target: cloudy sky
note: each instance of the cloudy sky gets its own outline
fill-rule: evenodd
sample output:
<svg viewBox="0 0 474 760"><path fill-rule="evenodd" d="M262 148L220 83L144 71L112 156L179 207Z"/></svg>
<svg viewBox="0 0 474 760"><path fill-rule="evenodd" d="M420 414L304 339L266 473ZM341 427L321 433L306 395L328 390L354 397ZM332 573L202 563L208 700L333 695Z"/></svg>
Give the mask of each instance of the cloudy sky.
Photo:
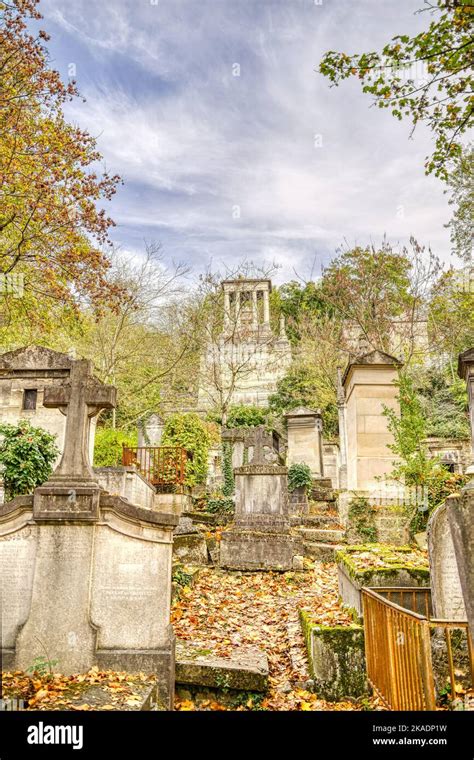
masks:
<svg viewBox="0 0 474 760"><path fill-rule="evenodd" d="M197 273L212 260L217 268L223 261L231 268L243 257L257 262L274 261L282 266L278 279L309 275L313 262L317 273L341 244L379 242L385 233L394 244L404 244L412 234L450 262L449 233L443 226L450 216L441 181L424 175L424 158L432 149L432 137L421 127L409 141L410 125L374 107L355 81L331 89L316 69L323 54L330 49L355 53L379 48L395 34L416 32L428 23L426 14L414 15L422 0L265 0L100 0L42 0L43 26L53 36L49 45L54 65L66 79L72 74L87 102L76 101L68 116L95 135L109 171L120 173L126 182L107 209L118 223L112 238L134 256L143 250L143 240L162 241L168 259L189 261Z"/></svg>

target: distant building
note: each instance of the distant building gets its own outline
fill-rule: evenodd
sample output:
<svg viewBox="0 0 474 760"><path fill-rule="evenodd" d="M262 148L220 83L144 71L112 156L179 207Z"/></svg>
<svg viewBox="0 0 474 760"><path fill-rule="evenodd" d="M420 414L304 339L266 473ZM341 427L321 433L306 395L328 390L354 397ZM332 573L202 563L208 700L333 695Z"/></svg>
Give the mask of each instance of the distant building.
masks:
<svg viewBox="0 0 474 760"><path fill-rule="evenodd" d="M270 303L271 281L267 279L236 279L223 282L223 330L216 342L208 346L202 360L198 399L198 408L203 409L221 406L223 398L232 405L251 405L266 406L270 395L276 391L277 383L286 373L291 363L291 347L285 331L284 319L280 323L279 335L274 335L270 323Z"/></svg>

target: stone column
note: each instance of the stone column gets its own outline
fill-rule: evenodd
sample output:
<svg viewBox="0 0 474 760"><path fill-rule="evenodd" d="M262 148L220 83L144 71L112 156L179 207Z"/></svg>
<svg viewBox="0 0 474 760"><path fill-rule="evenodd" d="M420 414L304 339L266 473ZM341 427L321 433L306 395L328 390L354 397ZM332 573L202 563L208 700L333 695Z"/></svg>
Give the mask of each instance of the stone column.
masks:
<svg viewBox="0 0 474 760"><path fill-rule="evenodd" d="M270 322L269 298L269 293L268 289L263 290L264 306L264 323L267 324Z"/></svg>
<svg viewBox="0 0 474 760"><path fill-rule="evenodd" d="M240 298L241 294L239 290L237 288L234 293L235 297L235 302L234 306L235 310L235 322L236 326L240 324Z"/></svg>
<svg viewBox="0 0 474 760"><path fill-rule="evenodd" d="M230 295L228 291L224 291L224 329L228 328L228 327L230 323Z"/></svg>
<svg viewBox="0 0 474 760"><path fill-rule="evenodd" d="M256 328L258 324L258 319L257 296L257 290L253 288L252 293L252 323L254 328Z"/></svg>
<svg viewBox="0 0 474 760"><path fill-rule="evenodd" d="M320 410L312 410L304 407L300 407L287 413L285 417L287 422L288 436L288 444L287 461L289 466L298 463L308 464L314 477L323 477L322 439L322 419Z"/></svg>
<svg viewBox="0 0 474 760"><path fill-rule="evenodd" d="M465 472L474 478L474 348L471 348L459 355L458 368L458 375L465 380L467 387L469 403L469 409L471 432L471 461Z"/></svg>
<svg viewBox="0 0 474 760"><path fill-rule="evenodd" d="M356 359L348 365L342 377L346 406L345 413L347 437L347 489L352 490L369 490L380 489L379 477L390 476L396 457L388 447L393 442L393 436L388 428L388 421L383 412L385 406L399 412L398 390L395 384L398 377L397 369L402 365L396 358L379 351L373 351Z"/></svg>
<svg viewBox="0 0 474 760"><path fill-rule="evenodd" d="M346 406L344 390L342 383L341 372L339 366L337 371L338 375L337 400L339 433L340 463L339 474L339 480L340 488L343 489L347 488L347 438L346 415Z"/></svg>

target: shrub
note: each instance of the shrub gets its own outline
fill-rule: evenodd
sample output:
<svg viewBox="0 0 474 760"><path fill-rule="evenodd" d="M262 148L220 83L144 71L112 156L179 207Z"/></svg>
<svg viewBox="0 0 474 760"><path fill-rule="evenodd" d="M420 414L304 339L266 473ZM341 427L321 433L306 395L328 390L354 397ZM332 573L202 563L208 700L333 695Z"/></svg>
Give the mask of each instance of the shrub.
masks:
<svg viewBox="0 0 474 760"><path fill-rule="evenodd" d="M231 443L225 440L222 445L222 461L223 485L223 494L225 497L229 497L233 495L235 488L232 460L232 454L233 448Z"/></svg>
<svg viewBox="0 0 474 760"><path fill-rule="evenodd" d="M122 445L133 447L137 445L137 436L133 434L110 428L103 427L96 430L94 448L94 467L116 466L122 463Z"/></svg>
<svg viewBox="0 0 474 760"><path fill-rule="evenodd" d="M207 511L216 514L229 514L233 513L234 509L234 504L233 499L229 498L210 498L207 503Z"/></svg>
<svg viewBox="0 0 474 760"><path fill-rule="evenodd" d="M310 467L304 463L295 463L290 466L288 472L288 490L293 491L299 487L309 488L312 485L313 479Z"/></svg>
<svg viewBox="0 0 474 760"><path fill-rule="evenodd" d="M266 423L268 414L268 409L256 406L248 405L246 406L241 405L230 407L227 419L226 428L251 427L257 427Z"/></svg>
<svg viewBox="0 0 474 760"><path fill-rule="evenodd" d="M60 451L55 443L56 436L41 428L33 427L27 420L19 420L18 425L6 424L0 424L0 434L3 438L0 443L0 462L3 466L3 477L7 498L11 499L18 495L31 493L38 486L47 480L52 471L54 462Z"/></svg>
<svg viewBox="0 0 474 760"><path fill-rule="evenodd" d="M212 440L212 431L207 423L203 422L196 413L175 413L166 420L162 440L162 446L181 446L191 455L186 464L185 484L191 487L205 482L208 468L208 455Z"/></svg>

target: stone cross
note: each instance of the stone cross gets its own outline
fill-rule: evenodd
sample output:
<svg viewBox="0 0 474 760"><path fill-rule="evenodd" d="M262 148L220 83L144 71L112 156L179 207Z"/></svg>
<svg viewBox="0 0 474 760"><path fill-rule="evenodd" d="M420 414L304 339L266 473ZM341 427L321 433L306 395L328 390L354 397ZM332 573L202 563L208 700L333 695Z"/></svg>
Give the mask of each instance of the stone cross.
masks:
<svg viewBox="0 0 474 760"><path fill-rule="evenodd" d="M263 427L257 427L252 438L253 448L253 452L252 457L251 464L266 464L266 461L264 455L265 435L265 431Z"/></svg>
<svg viewBox="0 0 474 760"><path fill-rule="evenodd" d="M77 480L82 481L94 480L94 474L89 460L88 453L89 424L90 418L98 414L101 409L109 409L116 406L116 389L111 386L105 385L93 377L91 362L83 359L72 363L69 381L60 386L53 386L45 389L43 403L46 408L58 408L66 417L66 425L64 447L61 461L51 477L50 482L58 480Z"/></svg>

